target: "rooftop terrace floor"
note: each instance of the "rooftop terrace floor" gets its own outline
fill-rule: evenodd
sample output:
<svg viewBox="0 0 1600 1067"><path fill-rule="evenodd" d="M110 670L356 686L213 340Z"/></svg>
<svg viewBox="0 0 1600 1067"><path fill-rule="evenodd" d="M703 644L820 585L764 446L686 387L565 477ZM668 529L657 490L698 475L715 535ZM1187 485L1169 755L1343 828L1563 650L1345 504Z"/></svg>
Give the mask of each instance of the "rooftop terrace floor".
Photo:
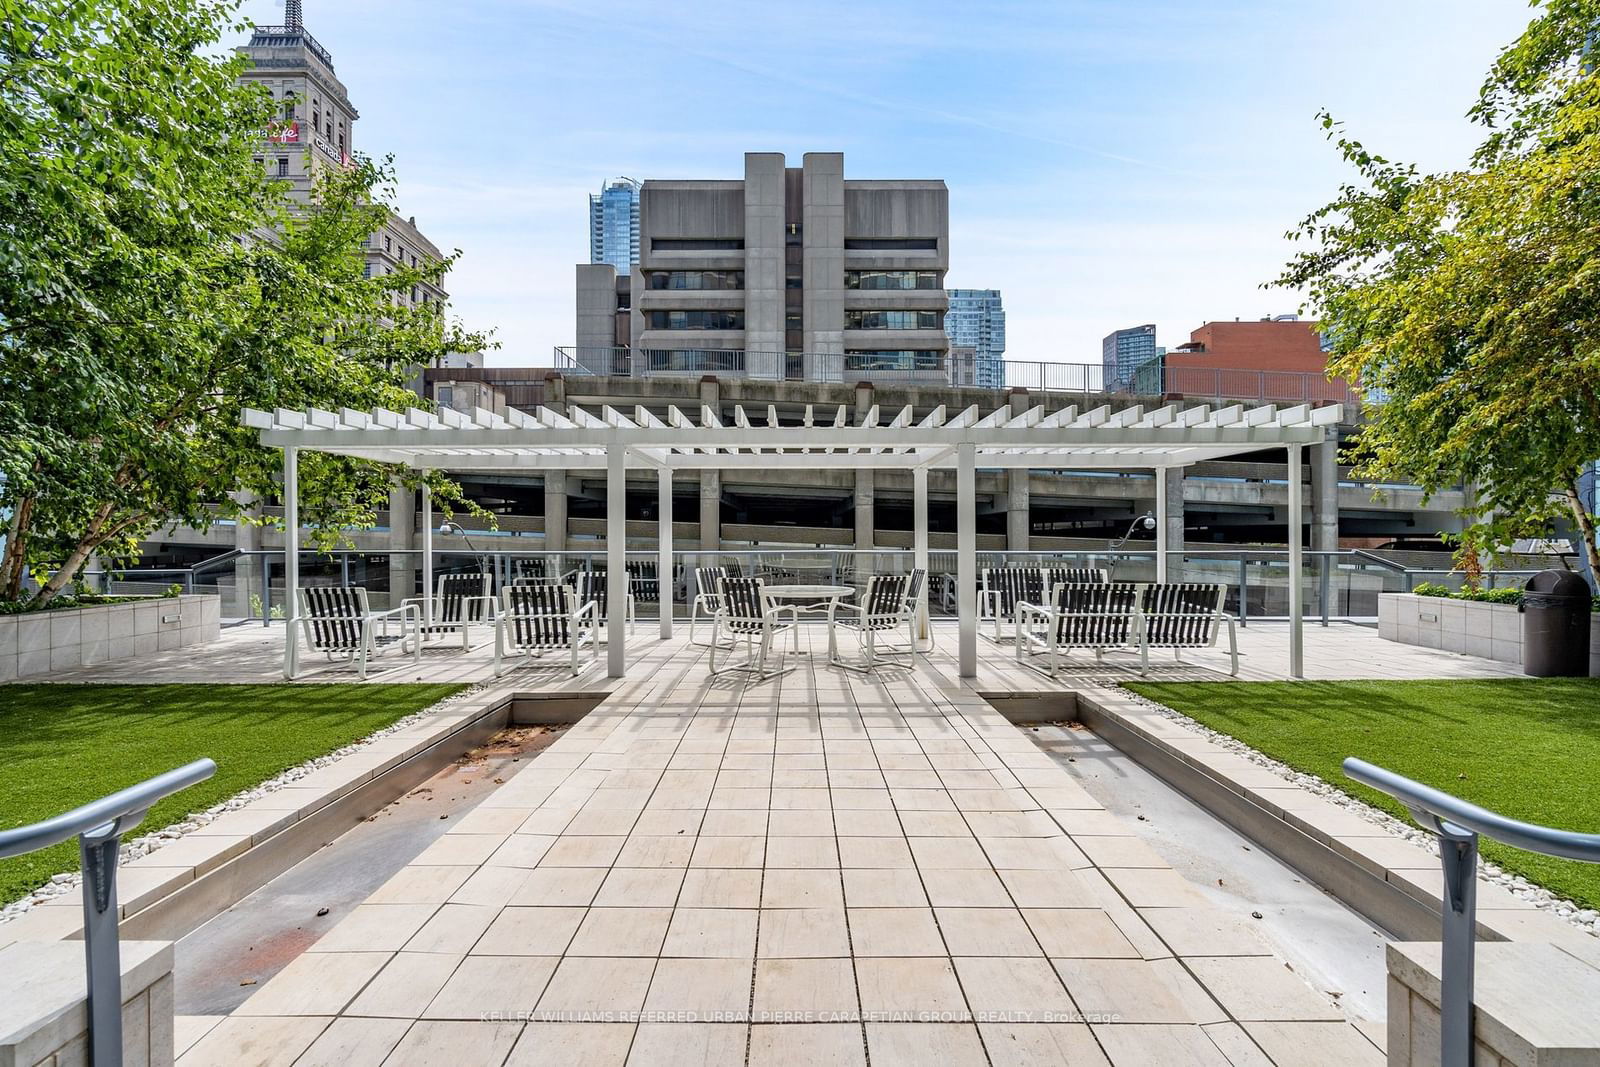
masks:
<svg viewBox="0 0 1600 1067"><path fill-rule="evenodd" d="M793 671L769 681L708 673L704 648L658 639L653 625L631 639L628 678L608 680L598 664L576 679L551 668L517 670L494 684L494 690L608 692L607 699L491 794L310 949L251 994L231 1015L179 1019L180 1066L219 1064L845 1063L1380 1064L1380 1027L1353 1024L1335 1002L1287 967L1251 927L1221 912L979 694L1046 693L1136 676L1127 656L1069 670L1056 682L1016 664L1009 646L981 642L979 677L956 677L953 628L939 627L940 649L915 666L860 675L827 666L820 626L801 634L818 655L792 658ZM1392 644L1358 626L1307 629L1309 677L1492 677L1512 673L1502 664ZM266 681L276 673L282 630L240 627L214 646L70 675L70 680ZM1286 627L1255 623L1240 634L1244 678L1283 677ZM422 677L492 682L488 649L448 652L426 654ZM1225 652L1157 658L1152 677L1226 678ZM410 680L418 670L391 655L383 681Z"/></svg>

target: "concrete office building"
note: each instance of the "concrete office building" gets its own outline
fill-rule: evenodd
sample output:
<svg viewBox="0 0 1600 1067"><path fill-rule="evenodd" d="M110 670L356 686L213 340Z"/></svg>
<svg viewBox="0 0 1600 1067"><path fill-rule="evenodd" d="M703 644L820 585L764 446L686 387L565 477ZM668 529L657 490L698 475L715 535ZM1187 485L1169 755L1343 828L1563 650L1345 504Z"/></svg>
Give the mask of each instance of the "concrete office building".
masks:
<svg viewBox="0 0 1600 1067"><path fill-rule="evenodd" d="M629 319L625 339L618 325L621 281L597 264L577 268L577 364L589 369L613 365L612 350L626 346L632 375L713 373L771 379L839 381L880 370L947 380L944 277L948 264L948 190L941 180L846 180L842 153L807 153L801 167L789 167L779 153L748 153L742 180L645 180L640 188L640 257L627 286Z"/></svg>
<svg viewBox="0 0 1600 1067"><path fill-rule="evenodd" d="M359 116L345 86L335 73L333 57L305 27L301 0L287 0L283 25L257 25L248 44L236 49L251 62L241 74L242 82L263 87L276 101L277 117L258 160L270 175L287 181L290 196L301 201L309 199L320 169L349 165L354 147L354 126ZM411 267L441 259L440 249L417 228L415 217L404 218L391 211L382 229L369 238L364 250L368 276L383 276L403 265ZM394 295L396 305L421 304L446 299L446 292L435 285L424 283Z"/></svg>
<svg viewBox="0 0 1600 1067"><path fill-rule="evenodd" d="M639 181L621 176L603 183L600 193L589 195L590 264L610 264L621 275L628 275L639 260L640 234Z"/></svg>
<svg viewBox="0 0 1600 1067"><path fill-rule="evenodd" d="M1156 342L1156 328L1152 323L1115 331L1104 338L1102 344L1103 385L1108 389L1126 390L1134 386L1139 380L1140 371L1153 365L1159 371L1159 358L1162 352Z"/></svg>
<svg viewBox="0 0 1600 1067"><path fill-rule="evenodd" d="M1006 346L1005 329L1005 315L1000 291L991 289L950 289L945 325L953 352L957 347L973 349L971 382L961 382L958 377L956 384L971 384L985 388L1002 388L1006 385L1003 358Z"/></svg>

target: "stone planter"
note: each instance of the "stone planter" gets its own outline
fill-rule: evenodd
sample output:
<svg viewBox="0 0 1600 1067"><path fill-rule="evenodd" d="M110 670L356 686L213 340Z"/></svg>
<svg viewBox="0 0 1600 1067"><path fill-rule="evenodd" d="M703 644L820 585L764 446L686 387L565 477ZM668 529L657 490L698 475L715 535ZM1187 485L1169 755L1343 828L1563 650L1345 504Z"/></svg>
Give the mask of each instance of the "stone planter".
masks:
<svg viewBox="0 0 1600 1067"><path fill-rule="evenodd" d="M220 637L220 601L217 596L196 594L0 617L0 681L45 677L57 672L211 642Z"/></svg>
<svg viewBox="0 0 1600 1067"><path fill-rule="evenodd" d="M1439 597L1386 593L1379 596L1379 635L1388 640L1520 665L1522 661L1522 616L1517 606ZM1600 618L1591 626L1590 675L1600 676Z"/></svg>

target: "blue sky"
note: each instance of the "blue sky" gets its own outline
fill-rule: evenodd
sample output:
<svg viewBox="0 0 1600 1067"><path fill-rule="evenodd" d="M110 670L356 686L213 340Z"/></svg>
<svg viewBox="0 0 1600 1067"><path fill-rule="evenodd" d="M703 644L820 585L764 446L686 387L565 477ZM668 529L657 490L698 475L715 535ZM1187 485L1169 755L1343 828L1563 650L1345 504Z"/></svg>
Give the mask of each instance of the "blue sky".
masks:
<svg viewBox="0 0 1600 1067"><path fill-rule="evenodd" d="M1048 3L843 2L468 0L304 0L307 27L329 49L361 115L353 141L364 152L396 155L400 205L441 247L465 252L448 286L469 325L496 328L503 345L491 364L548 366L551 347L573 339L573 264L587 259L587 195L609 176L739 178L744 151L844 151L847 178L943 177L951 189L951 286L1003 290L1012 360L1096 362L1100 337L1115 328L1155 321L1160 343L1175 346L1204 321L1294 311L1297 294L1261 290L1289 254L1283 231L1331 197L1345 174L1313 116L1327 106L1376 151L1439 168L1464 160L1478 133L1462 118L1490 61L1532 17L1523 0L1060 0ZM282 0L247 0L244 13L259 22L281 21Z"/></svg>

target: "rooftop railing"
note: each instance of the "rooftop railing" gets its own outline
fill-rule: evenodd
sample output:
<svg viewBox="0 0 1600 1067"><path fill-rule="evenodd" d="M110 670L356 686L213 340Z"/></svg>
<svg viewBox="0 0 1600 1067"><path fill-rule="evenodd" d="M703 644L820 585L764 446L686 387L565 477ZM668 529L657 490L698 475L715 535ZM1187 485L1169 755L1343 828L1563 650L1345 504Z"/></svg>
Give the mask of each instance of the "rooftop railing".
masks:
<svg viewBox="0 0 1600 1067"><path fill-rule="evenodd" d="M1442 933L1440 988L1442 1067L1472 1067L1474 1053L1473 1004L1478 839L1481 835L1530 852L1600 864L1600 835L1561 830L1509 818L1362 760L1350 757L1342 763L1346 776L1400 800L1421 828L1437 837L1443 870Z"/></svg>
<svg viewBox="0 0 1600 1067"><path fill-rule="evenodd" d="M151 807L161 799L213 776L217 766L211 759L200 759L49 819L36 823L0 832L0 860L36 851L78 837L81 857L90 1062L97 1067L118 1067L122 1062L122 990L116 881L121 836L142 822Z"/></svg>
<svg viewBox="0 0 1600 1067"><path fill-rule="evenodd" d="M1358 406L1362 396L1348 382L1315 372L1264 370L1247 368L1146 366L1128 382L1108 381L1101 365L988 358L964 353L821 353L702 348L656 349L557 347L554 356L555 369L568 375L643 378L714 375L763 380L834 383L915 384L1003 389L1020 387L1042 395L1179 395L1194 399L1298 403L1337 402Z"/></svg>

